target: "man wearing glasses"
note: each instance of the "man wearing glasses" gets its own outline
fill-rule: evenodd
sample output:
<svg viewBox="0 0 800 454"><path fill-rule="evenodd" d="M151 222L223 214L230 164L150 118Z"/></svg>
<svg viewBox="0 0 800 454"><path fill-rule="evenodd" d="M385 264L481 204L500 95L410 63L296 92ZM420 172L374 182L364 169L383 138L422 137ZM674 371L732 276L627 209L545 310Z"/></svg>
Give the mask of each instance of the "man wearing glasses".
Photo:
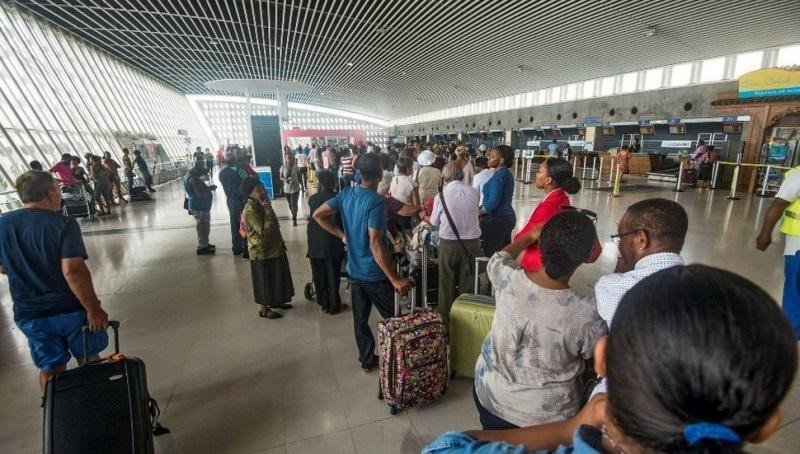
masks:
<svg viewBox="0 0 800 454"><path fill-rule="evenodd" d="M630 206L618 224L618 233L610 236L618 245L620 255L615 273L600 278L594 288L598 312L610 328L615 311L623 295L641 280L660 270L684 264L680 255L688 227L688 217L683 207L676 202L660 198L642 200Z"/></svg>

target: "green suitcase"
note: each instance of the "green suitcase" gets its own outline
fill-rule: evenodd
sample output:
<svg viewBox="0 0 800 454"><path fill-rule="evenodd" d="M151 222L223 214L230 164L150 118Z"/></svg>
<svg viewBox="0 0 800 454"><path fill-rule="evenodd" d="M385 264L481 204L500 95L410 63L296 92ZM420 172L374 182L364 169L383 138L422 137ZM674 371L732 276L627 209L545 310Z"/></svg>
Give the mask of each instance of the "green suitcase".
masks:
<svg viewBox="0 0 800 454"><path fill-rule="evenodd" d="M473 378L475 365L481 350L484 339L491 329L495 309L493 297L475 294L462 294L452 303L450 317L450 338L451 378L459 375ZM476 272L477 270L477 262L489 260L480 256L476 261Z"/></svg>

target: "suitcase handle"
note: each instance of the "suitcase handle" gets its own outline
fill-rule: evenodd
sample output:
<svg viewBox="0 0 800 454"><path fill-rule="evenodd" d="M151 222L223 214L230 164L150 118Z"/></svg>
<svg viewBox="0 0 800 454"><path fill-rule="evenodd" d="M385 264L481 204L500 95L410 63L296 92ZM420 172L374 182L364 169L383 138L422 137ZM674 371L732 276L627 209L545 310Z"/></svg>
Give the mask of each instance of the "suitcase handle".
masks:
<svg viewBox="0 0 800 454"><path fill-rule="evenodd" d="M397 291L395 291L394 304L394 313L395 317L399 317L401 315L400 302L401 293ZM409 294L411 299L411 312L414 312L416 309L416 289L414 284L412 280L412 285L409 290L407 294Z"/></svg>
<svg viewBox="0 0 800 454"><path fill-rule="evenodd" d="M113 332L114 340L114 355L119 355L120 352L119 347L119 329L120 325L119 321L113 320L108 321L108 326L112 328ZM83 361L82 365L88 364L88 336L89 328L87 324L82 327L83 355Z"/></svg>
<svg viewBox="0 0 800 454"><path fill-rule="evenodd" d="M478 294L479 290L480 262L484 262L488 263L490 257L475 257L475 271L474 290L474 294Z"/></svg>

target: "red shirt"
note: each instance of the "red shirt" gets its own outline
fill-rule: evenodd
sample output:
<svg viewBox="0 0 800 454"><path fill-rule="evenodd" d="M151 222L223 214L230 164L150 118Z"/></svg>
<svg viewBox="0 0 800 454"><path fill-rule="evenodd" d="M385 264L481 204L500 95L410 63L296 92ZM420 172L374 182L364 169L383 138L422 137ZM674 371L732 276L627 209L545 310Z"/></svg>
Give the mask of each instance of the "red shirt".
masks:
<svg viewBox="0 0 800 454"><path fill-rule="evenodd" d="M562 211L566 206L570 206L571 202L565 190L558 188L548 193L533 211L531 216L524 228L515 236L515 240L522 236L528 234L536 225L540 226L545 224L553 217ZM521 266L527 271L537 271L543 267L540 250L537 243L527 248L523 253L521 259Z"/></svg>

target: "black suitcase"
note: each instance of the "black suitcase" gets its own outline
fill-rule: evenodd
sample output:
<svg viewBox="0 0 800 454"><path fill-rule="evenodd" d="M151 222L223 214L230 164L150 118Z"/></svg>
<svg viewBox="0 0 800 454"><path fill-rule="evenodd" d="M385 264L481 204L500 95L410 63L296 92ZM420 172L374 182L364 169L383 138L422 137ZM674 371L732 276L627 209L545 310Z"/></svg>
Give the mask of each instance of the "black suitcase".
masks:
<svg viewBox="0 0 800 454"><path fill-rule="evenodd" d="M152 200L150 194L148 190L145 186L136 186L131 188L130 201L148 201Z"/></svg>
<svg viewBox="0 0 800 454"><path fill-rule="evenodd" d="M44 454L100 453L117 454L154 454L154 436L169 432L158 424L159 411L156 402L149 396L145 366L141 359L129 357L119 358L118 334L119 322L112 321L108 324L113 328L114 334L115 355L110 358L84 365L55 375L47 384L45 392L44 421ZM86 332L84 327L84 347L86 344Z"/></svg>

